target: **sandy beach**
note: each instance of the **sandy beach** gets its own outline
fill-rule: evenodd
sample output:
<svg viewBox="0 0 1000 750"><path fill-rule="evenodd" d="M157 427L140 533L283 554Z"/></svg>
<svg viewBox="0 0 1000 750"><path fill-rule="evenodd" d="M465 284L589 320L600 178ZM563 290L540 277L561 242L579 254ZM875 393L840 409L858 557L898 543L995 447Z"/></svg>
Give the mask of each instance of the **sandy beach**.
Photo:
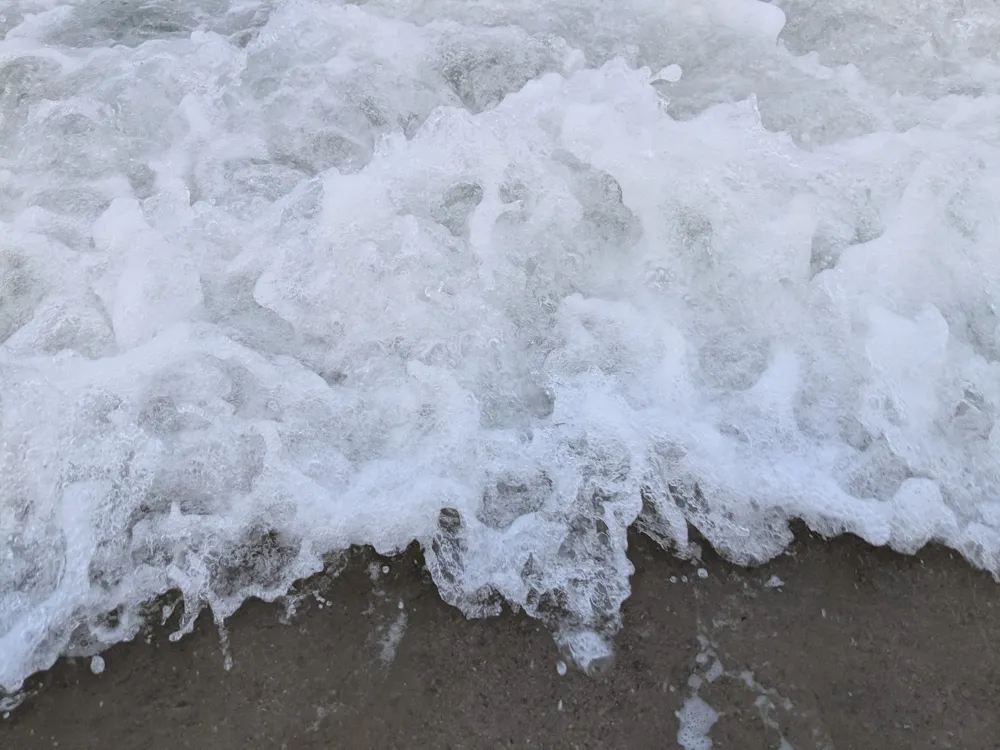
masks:
<svg viewBox="0 0 1000 750"><path fill-rule="evenodd" d="M149 750L264 748L676 748L682 720L693 726L683 707L695 695L719 716L715 724L684 736L724 748L995 748L1000 729L995 699L1000 689L1000 659L994 646L1000 632L997 583L947 550L932 547L908 558L846 538L826 542L801 531L789 553L762 567L748 570L725 563L707 549L701 562L681 561L635 534L630 543L636 568L612 671L599 679L561 668L560 655L542 625L514 613L472 622L441 600L423 568L419 549L388 561L363 551L354 554L339 577L320 576L306 584L293 617L279 604L249 603L228 624L232 668L227 672L217 628L204 616L193 635L169 643L169 628L157 628L104 654L104 672L94 675L89 659L64 660L30 682L39 691L0 724L0 746L7 748L142 748Z"/></svg>

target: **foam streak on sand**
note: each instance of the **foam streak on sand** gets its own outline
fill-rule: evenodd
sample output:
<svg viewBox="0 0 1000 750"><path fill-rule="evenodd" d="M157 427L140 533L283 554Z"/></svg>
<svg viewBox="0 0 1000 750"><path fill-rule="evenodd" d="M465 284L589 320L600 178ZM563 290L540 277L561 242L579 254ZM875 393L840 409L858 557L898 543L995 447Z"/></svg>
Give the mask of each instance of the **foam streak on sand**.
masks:
<svg viewBox="0 0 1000 750"><path fill-rule="evenodd" d="M935 538L991 571L1000 573L1000 126L1000 11L993 2L691 0L436 2L10 0L0 20L0 486L0 684L11 691L62 653L92 654L137 632L142 603L173 587L184 592L186 628L203 604L221 621L251 595L272 599L323 565L324 555L364 542L386 553L419 539L441 594L472 617L496 612L504 598L545 620L577 665L602 664L629 587L625 529L635 521L661 542L685 546L688 523L737 563L770 559L786 546L792 517L827 535L850 532L909 553Z"/></svg>

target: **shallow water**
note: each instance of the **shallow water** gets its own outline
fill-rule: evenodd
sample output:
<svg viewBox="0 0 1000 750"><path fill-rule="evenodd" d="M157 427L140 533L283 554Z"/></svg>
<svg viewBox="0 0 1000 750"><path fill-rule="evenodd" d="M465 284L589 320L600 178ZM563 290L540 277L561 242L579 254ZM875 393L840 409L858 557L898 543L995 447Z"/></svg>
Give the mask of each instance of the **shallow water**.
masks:
<svg viewBox="0 0 1000 750"><path fill-rule="evenodd" d="M185 594L185 628L204 604L222 621L250 595L273 599L352 543L390 552L418 539L443 596L472 617L493 613L504 599L545 620L578 665L600 664L629 588L625 529L635 522L662 543L685 549L689 524L734 562L768 560L788 545L792 517L827 535L849 532L908 553L934 538L1000 574L1000 50L1000 11L993 2L678 0L602 2L176 2L12 0L0 18L0 409L0 685L10 690L63 653L91 654L136 632L143 602L171 588Z"/></svg>

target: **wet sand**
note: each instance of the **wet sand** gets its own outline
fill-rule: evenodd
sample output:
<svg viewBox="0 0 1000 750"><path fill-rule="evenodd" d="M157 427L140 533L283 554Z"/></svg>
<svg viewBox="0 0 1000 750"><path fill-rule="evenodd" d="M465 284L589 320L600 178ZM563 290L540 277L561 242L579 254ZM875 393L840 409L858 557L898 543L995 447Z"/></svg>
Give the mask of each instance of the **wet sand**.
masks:
<svg viewBox="0 0 1000 750"><path fill-rule="evenodd" d="M290 620L282 606L251 602L232 618L228 628L233 667L226 672L217 629L204 616L193 634L173 644L162 627L104 653L105 672L93 675L88 659L65 660L30 681L40 691L0 723L0 747L21 750L44 748L147 750L281 748L677 748L678 711L695 690L721 716L710 732L713 749L796 748L878 749L1000 748L1000 584L944 549L930 548L908 558L846 538L826 542L801 532L790 553L756 570L729 565L707 550L700 564L679 560L637 535L632 537L633 594L624 607L625 627L616 640L616 667L602 679L557 671L560 656L545 628L519 614L472 622L441 601L423 569L418 550L386 562L367 552L354 555L341 576L317 578Z"/></svg>

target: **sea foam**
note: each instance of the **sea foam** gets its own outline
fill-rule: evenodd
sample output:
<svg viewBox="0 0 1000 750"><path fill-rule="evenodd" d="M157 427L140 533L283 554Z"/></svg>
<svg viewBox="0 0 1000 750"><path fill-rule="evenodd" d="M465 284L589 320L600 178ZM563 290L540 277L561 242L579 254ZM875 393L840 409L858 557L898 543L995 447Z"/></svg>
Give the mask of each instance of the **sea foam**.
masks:
<svg viewBox="0 0 1000 750"><path fill-rule="evenodd" d="M138 631L144 603L173 588L184 593L184 632L204 605L220 623L251 596L274 599L336 552L361 543L389 553L419 540L441 595L471 617L492 614L507 600L546 622L578 667L604 665L629 587L626 529L635 522L662 543L684 551L691 526L733 562L769 560L789 544L791 518L829 536L848 532L907 553L936 540L1000 574L1000 52L1000 12L992 2L672 0L581 3L577 0L316 2L10 0L0 18L0 431L0 686L11 692L63 653L89 655Z"/></svg>

